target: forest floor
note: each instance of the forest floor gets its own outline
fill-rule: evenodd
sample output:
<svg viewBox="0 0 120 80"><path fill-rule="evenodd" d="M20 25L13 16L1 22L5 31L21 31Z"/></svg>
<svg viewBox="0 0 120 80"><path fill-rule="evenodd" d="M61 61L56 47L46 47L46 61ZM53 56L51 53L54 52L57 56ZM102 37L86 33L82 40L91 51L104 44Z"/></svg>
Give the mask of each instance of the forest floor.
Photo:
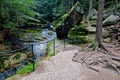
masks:
<svg viewBox="0 0 120 80"><path fill-rule="evenodd" d="M64 46L64 44L64 40L60 40L56 38L55 41L55 52L56 54L63 49L65 48L63 47L66 46L70 45L69 46L71 45L66 42L68 41L66 41ZM30 74L17 74L15 75L10 77L5 80L21 80L21 77L22 79L25 75L26 76ZM53 53L54 52L54 48L53 47L54 44L53 41L50 45L50 49L49 53ZM39 62L41 64L42 61L47 60L51 57L50 56L46 56L42 58L41 58Z"/></svg>
<svg viewBox="0 0 120 80"><path fill-rule="evenodd" d="M81 51L82 47L82 45L80 46L78 46L66 44L66 46L64 49L64 44L63 40L57 40L56 38L56 43L55 48L56 46L56 53L58 53L54 56L43 61L42 62L40 65L35 71L28 75L22 75L24 76L17 75L13 78L9 79L6 80L118 80L120 79L120 75L115 71L111 69L100 67L102 66L95 66L95 69L99 70L99 72L96 71L87 67L85 64L81 64L79 61L77 62L73 61L73 57L77 54L76 53L80 55L83 54L91 54L94 52L89 52ZM105 47L109 48L107 49L109 50L116 55L120 56L120 47L116 47L115 48L116 44L113 44L109 42L104 42ZM79 56L75 58L78 60L80 59L80 57ZM94 38L91 38L94 37L94 35L91 35L92 37L90 38L94 40ZM52 50L53 44L50 44L52 45L51 47L51 51L54 51Z"/></svg>
<svg viewBox="0 0 120 80"><path fill-rule="evenodd" d="M100 67L102 66L96 66L92 69L88 68L85 64L81 64L79 60L81 55L86 55L94 53L92 52L94 51L89 52L81 51L84 45L74 46L76 45L71 45L66 42L66 46L64 49L64 40L60 40L56 39L55 42L56 53L58 53L55 56L47 58L47 60L43 60L42 62L37 69L33 72L29 74L25 75L16 75L11 78L7 79L8 80L118 80L120 79L120 75L115 71L111 69ZM113 44L113 43L106 41L108 42L104 42L105 47L114 54L120 56L120 46L116 47L117 44ZM95 35L88 35L91 37L89 37L91 41L95 41L94 40ZM51 52L53 52L53 42L50 47ZM73 60L76 55L77 54L75 53L79 54L75 59L79 62L76 62ZM95 32L94 28L91 29L93 33ZM95 68L96 70L93 69ZM100 71L95 71L98 70Z"/></svg>
<svg viewBox="0 0 120 80"><path fill-rule="evenodd" d="M75 62L72 60L75 55L75 53L79 53L80 54L82 53L87 54L84 52L79 52L79 47L77 46L71 45L73 46L68 46L57 54L57 55L53 57L48 60L43 62L38 69L37 69L31 74L21 79L24 80L118 80L120 79L120 75L116 72L113 70L108 69L99 67L100 66L96 66L97 70L98 68L100 72L95 71L86 67L86 65L76 62Z"/></svg>

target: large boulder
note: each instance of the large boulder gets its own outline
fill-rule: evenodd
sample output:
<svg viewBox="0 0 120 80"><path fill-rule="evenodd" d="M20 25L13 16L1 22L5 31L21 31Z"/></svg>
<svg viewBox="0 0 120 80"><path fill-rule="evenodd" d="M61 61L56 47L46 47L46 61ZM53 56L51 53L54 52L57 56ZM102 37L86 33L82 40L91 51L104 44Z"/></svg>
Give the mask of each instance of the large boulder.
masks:
<svg viewBox="0 0 120 80"><path fill-rule="evenodd" d="M80 24L81 19L82 21L84 11L83 10L83 9L79 1L77 1L75 5L72 7L71 11L64 15L63 14L62 20L57 26L56 31L58 39L59 38L63 38L67 36L70 29L75 25Z"/></svg>
<svg viewBox="0 0 120 80"><path fill-rule="evenodd" d="M120 16L113 14L112 14L106 18L103 22L103 26L107 26L115 24L120 21Z"/></svg>

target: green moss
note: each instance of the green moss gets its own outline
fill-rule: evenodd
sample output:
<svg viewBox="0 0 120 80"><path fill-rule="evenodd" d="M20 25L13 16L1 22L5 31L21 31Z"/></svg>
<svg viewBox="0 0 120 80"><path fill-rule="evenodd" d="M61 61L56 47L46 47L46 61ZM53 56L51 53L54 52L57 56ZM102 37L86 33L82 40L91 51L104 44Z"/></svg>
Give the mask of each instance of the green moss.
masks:
<svg viewBox="0 0 120 80"><path fill-rule="evenodd" d="M76 3L71 9L69 13L70 13L75 9L81 13L85 13L84 12L83 8L80 2L78 0ZM75 8L78 7L80 8Z"/></svg>
<svg viewBox="0 0 120 80"><path fill-rule="evenodd" d="M76 3L71 9L69 13L71 13L73 10L73 8L74 10L76 6L81 6L79 1L76 2Z"/></svg>
<svg viewBox="0 0 120 80"><path fill-rule="evenodd" d="M69 13L64 14L61 18L61 20L57 25L55 29L63 24L63 23L69 15Z"/></svg>
<svg viewBox="0 0 120 80"><path fill-rule="evenodd" d="M57 25L57 27L61 26L63 22L61 20Z"/></svg>
<svg viewBox="0 0 120 80"><path fill-rule="evenodd" d="M62 21L63 21L70 15L67 13L62 16Z"/></svg>

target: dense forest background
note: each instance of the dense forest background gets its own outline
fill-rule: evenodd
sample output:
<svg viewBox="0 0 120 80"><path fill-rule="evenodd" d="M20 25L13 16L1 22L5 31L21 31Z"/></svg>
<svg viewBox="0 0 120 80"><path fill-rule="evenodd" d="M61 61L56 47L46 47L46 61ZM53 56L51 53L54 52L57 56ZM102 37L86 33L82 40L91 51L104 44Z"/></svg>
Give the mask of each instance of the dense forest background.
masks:
<svg viewBox="0 0 120 80"><path fill-rule="evenodd" d="M120 17L120 0L0 0L0 57L0 72L3 72L11 67L15 66L21 62L21 61L29 59L33 59L33 64L34 62L34 54L30 55L28 54L34 53L34 50L43 52L41 46L44 49L46 54L52 56L56 55L56 53L61 49L56 48L56 51L55 48L57 43L59 46L63 44L65 49L65 45L73 44L82 47L83 54L79 54L81 55L75 53L75 55L72 60L76 62L84 61L82 63L88 64L87 67L96 71L98 72L100 71L96 69L92 66L96 65L99 66L100 62L100 66L104 66L108 68L110 68L114 70L120 74L120 64L118 63L120 60L119 54L118 54L120 50ZM50 43L46 42L45 47L44 46L40 44L41 45L34 44L34 43L47 41L49 39L53 37L54 37L54 42ZM26 51L18 53L14 52L20 51L24 51L22 50L26 49ZM36 55L40 52L36 52L35 56L37 57L40 55ZM30 52L28 47L32 47ZM84 51L83 47L87 47ZM42 53L41 52L40 56L41 58ZM53 47L54 45L54 50L52 49ZM86 56L83 58L84 54ZM55 38L57 37L58 39ZM33 47L36 46L38 47ZM8 52L10 53L5 53ZM11 65L13 66L8 66Z"/></svg>
<svg viewBox="0 0 120 80"><path fill-rule="evenodd" d="M85 14L86 16L89 10L89 8L90 0L26 0L28 1L24 0L1 0L0 3L0 29L6 28L10 28L15 27L27 25L36 24L34 25L46 24L50 22L50 23L59 22L61 16L70 11L70 10L75 3L76 1L80 1L80 2L82 5L85 12ZM114 11L115 5L116 5L115 0L105 0L105 10L108 11ZM93 8L97 9L98 5L98 0L94 0L93 3ZM118 3L118 8L120 8L120 6Z"/></svg>

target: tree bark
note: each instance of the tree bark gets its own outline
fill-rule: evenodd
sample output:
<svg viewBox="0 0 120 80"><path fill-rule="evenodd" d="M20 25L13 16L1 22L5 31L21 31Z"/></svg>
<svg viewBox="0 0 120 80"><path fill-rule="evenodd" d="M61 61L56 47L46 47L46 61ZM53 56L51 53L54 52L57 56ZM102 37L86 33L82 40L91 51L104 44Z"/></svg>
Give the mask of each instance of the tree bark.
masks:
<svg viewBox="0 0 120 80"><path fill-rule="evenodd" d="M93 5L93 0L90 0L89 9L88 14L89 16L91 9L92 11Z"/></svg>
<svg viewBox="0 0 120 80"><path fill-rule="evenodd" d="M71 3L72 7L74 4L74 0L72 0L72 5Z"/></svg>
<svg viewBox="0 0 120 80"><path fill-rule="evenodd" d="M98 15L96 27L96 39L95 39L99 46L100 43L101 44L102 35L102 31L103 21L103 16L104 4L105 0L99 0L98 13Z"/></svg>
<svg viewBox="0 0 120 80"><path fill-rule="evenodd" d="M115 0L115 13L117 10L118 0Z"/></svg>

